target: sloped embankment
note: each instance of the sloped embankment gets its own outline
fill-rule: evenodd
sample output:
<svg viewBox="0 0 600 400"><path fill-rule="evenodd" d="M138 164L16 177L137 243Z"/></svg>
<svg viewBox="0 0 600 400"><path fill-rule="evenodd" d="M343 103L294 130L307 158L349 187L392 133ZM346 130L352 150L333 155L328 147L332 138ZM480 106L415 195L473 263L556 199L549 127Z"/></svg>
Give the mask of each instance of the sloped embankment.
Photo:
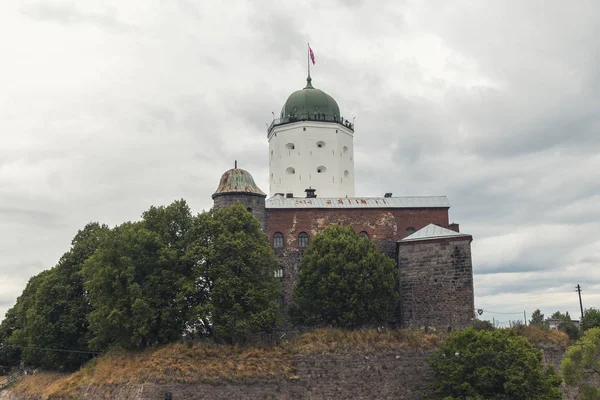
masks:
<svg viewBox="0 0 600 400"><path fill-rule="evenodd" d="M120 352L105 355L89 362L78 372L71 374L40 373L22 378L11 390L12 399L82 398L91 399L163 399L166 392L171 392L174 399L210 398L215 399L259 398L263 399L332 398L418 398L425 389L430 371L425 359L440 343L440 336L405 330L372 330L346 331L326 329L300 335L289 341L276 346L252 346L244 347L217 345L206 343L173 344L139 353L125 355Z"/></svg>

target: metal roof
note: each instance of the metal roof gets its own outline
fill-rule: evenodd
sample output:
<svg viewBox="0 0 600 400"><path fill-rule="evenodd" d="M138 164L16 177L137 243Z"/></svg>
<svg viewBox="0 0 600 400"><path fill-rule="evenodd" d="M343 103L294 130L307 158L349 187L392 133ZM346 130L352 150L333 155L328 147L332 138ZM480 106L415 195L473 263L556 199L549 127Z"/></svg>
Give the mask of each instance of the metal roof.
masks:
<svg viewBox="0 0 600 400"><path fill-rule="evenodd" d="M213 199L217 196L225 194L240 193L258 195L266 197L266 194L261 191L255 183L253 177L245 170L237 168L237 160L234 169L231 169L225 172L222 176L218 187L214 194L212 195Z"/></svg>
<svg viewBox="0 0 600 400"><path fill-rule="evenodd" d="M470 235L461 233L445 228L439 226L434 224L430 224L425 227L399 241L402 242L406 242L424 240L428 240L441 238L464 237L469 237Z"/></svg>
<svg viewBox="0 0 600 400"><path fill-rule="evenodd" d="M449 208L450 204L446 196L385 197L361 197L339 198L287 198L277 195L266 200L266 208L294 209L309 208Z"/></svg>

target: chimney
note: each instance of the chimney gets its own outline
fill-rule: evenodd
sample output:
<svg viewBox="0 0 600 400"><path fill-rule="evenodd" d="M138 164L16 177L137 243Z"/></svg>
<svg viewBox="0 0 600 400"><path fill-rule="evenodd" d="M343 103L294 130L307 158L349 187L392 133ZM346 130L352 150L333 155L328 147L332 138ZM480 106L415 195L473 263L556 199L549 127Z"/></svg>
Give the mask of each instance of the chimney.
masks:
<svg viewBox="0 0 600 400"><path fill-rule="evenodd" d="M309 187L308 189L305 189L306 194L306 198L315 198L318 196L315 193L316 189L313 189Z"/></svg>
<svg viewBox="0 0 600 400"><path fill-rule="evenodd" d="M291 198L295 197L293 195L293 193L286 193L286 198Z"/></svg>
<svg viewBox="0 0 600 400"><path fill-rule="evenodd" d="M459 228L459 224L457 223L451 223L448 228L451 230L456 232L460 232Z"/></svg>
<svg viewBox="0 0 600 400"><path fill-rule="evenodd" d="M384 197L386 198L390 198L392 197L392 193L390 192L386 193L385 193Z"/></svg>

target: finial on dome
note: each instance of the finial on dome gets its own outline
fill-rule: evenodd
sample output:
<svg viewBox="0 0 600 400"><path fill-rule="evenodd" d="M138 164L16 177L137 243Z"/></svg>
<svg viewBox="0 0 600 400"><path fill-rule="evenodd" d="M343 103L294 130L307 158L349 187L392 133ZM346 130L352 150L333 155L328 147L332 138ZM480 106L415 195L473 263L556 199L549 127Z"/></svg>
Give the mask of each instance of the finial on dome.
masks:
<svg viewBox="0 0 600 400"><path fill-rule="evenodd" d="M311 79L310 72L307 77L307 83L305 88L303 89L314 89L314 88L311 83L312 81L312 77Z"/></svg>

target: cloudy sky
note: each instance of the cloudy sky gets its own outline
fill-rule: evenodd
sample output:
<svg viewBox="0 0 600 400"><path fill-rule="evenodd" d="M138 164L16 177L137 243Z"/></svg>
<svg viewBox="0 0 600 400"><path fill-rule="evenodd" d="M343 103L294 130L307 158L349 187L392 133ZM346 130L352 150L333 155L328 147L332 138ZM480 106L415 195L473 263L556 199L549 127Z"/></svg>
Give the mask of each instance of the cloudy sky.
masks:
<svg viewBox="0 0 600 400"><path fill-rule="evenodd" d="M318 62L312 70L313 84L336 98L346 119L356 116L355 159L357 195L447 195L451 203L451 220L460 223L462 231L472 234L477 308L486 309L485 318L507 321L521 316L488 312L530 313L538 307L547 314L560 309L579 316L575 284L582 284L584 307L600 307L600 6L596 0L428 1L297 1L103 0L5 0L0 5L0 293L0 316L12 305L30 276L53 266L69 246L72 236L90 220L113 225L136 218L151 205L163 205L184 197L196 212L209 208L220 176L237 159L241 167L250 171L263 191L268 189L268 146L265 127L290 93L304 86L306 73L306 42L310 42Z"/></svg>

